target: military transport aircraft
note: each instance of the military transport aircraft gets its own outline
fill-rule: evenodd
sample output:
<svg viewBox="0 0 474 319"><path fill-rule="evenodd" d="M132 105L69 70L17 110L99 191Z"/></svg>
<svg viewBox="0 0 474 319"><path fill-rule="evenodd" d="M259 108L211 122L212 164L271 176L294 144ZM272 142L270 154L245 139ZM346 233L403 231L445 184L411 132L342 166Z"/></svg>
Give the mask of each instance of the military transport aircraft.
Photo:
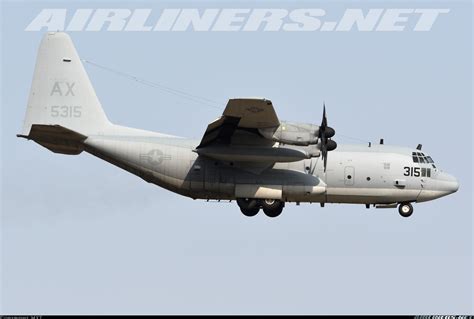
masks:
<svg viewBox="0 0 474 319"><path fill-rule="evenodd" d="M201 140L189 139L116 125L108 121L72 42L67 33L51 32L45 35L40 45L22 133L17 136L32 140L56 153L75 155L85 151L165 189L195 199L236 201L245 216L255 216L261 209L268 217L279 216L287 202L306 202L315 203L352 203L378 207L399 207L399 213L406 218L413 213L412 203L432 200L456 192L460 186L455 178L436 167L433 159L421 150L421 144L415 149L384 145L383 140L377 145L338 145L332 139L336 131L328 126L325 108L321 125L284 122L279 120L271 101L263 98L240 98L230 99L221 117L209 124Z"/></svg>

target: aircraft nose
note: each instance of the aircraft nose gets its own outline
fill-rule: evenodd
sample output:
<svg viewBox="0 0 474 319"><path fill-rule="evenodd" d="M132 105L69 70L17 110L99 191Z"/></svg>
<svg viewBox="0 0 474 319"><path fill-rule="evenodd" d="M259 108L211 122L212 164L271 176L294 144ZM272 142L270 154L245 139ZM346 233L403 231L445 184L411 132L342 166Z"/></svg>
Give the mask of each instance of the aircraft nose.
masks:
<svg viewBox="0 0 474 319"><path fill-rule="evenodd" d="M459 183L457 179L453 176L452 177L453 180L451 181L449 186L448 187L450 192L453 193L457 192L459 188Z"/></svg>
<svg viewBox="0 0 474 319"><path fill-rule="evenodd" d="M438 184L439 190L446 192L448 194L455 193L459 188L459 183L457 179L453 176L444 172L438 175Z"/></svg>
<svg viewBox="0 0 474 319"><path fill-rule="evenodd" d="M453 176L449 174L443 172L439 172L435 180L434 179L432 184L428 183L418 196L417 201L420 202L427 201L439 198L456 192L459 188L459 183L457 179Z"/></svg>

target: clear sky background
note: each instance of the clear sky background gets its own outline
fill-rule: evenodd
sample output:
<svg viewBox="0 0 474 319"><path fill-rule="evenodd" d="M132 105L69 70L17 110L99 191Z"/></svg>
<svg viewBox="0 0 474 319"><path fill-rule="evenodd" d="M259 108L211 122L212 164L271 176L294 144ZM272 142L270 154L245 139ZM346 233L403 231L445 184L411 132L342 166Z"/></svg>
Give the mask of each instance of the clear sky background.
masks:
<svg viewBox="0 0 474 319"><path fill-rule="evenodd" d="M383 2L266 2L258 5L242 2L122 3L26 2L2 2L2 79L1 130L2 138L1 313L396 313L459 314L473 312L472 178L472 3L430 2L387 3ZM220 115L229 97L260 96L271 99L281 119L319 123L325 100L330 125L335 128L337 143L355 143L350 137L375 142L384 137L387 144L414 146L421 142L438 166L460 179L459 192L436 201L416 204L412 218L401 218L396 210L366 210L363 205L288 205L280 217L272 220L260 214L253 218L243 217L235 203L207 203L178 196L85 153L78 156L57 155L32 142L14 137L21 129L37 51L43 32L24 32L29 22L44 8L152 8L156 12L165 7L225 7L320 8L339 16L345 8L426 7L451 8L451 13L441 16L430 32L141 32L70 32L81 57L166 85L220 102L222 110L211 108L139 84L86 64L86 68L109 119L114 123L200 139L208 123Z"/></svg>

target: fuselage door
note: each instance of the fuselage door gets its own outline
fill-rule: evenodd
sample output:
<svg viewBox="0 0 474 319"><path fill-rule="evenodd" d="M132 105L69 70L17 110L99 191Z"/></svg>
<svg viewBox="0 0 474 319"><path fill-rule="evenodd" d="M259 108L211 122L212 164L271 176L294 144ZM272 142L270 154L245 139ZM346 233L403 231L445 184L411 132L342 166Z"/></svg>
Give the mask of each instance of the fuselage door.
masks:
<svg viewBox="0 0 474 319"><path fill-rule="evenodd" d="M345 185L350 186L354 185L355 172L354 167L350 166L346 166L344 170L344 183Z"/></svg>

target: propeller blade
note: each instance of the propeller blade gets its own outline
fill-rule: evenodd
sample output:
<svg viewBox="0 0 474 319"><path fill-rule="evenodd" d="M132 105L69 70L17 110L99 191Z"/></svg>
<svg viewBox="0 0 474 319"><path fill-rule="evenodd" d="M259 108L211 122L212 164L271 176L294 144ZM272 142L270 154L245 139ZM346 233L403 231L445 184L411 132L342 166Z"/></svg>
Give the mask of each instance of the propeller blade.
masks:
<svg viewBox="0 0 474 319"><path fill-rule="evenodd" d="M321 125L320 128L321 131L321 127L323 131L325 131L327 127L327 122L325 106L325 102L323 102L323 116Z"/></svg>
<svg viewBox="0 0 474 319"><path fill-rule="evenodd" d="M327 146L327 140L324 136L322 139L322 145L321 143L322 150L321 148L322 157L324 161L324 172L326 172L327 160L328 153Z"/></svg>
<svg viewBox="0 0 474 319"><path fill-rule="evenodd" d="M326 172L327 162L327 156L325 156L323 160L324 160L324 172Z"/></svg>
<svg viewBox="0 0 474 319"><path fill-rule="evenodd" d="M327 147L328 135L334 135L334 130L328 131L327 120L325 106L325 102L323 102L323 115L321 124L319 128L319 131L318 138L321 142L321 155L324 162L324 172L326 171L327 161L327 153L328 155Z"/></svg>

